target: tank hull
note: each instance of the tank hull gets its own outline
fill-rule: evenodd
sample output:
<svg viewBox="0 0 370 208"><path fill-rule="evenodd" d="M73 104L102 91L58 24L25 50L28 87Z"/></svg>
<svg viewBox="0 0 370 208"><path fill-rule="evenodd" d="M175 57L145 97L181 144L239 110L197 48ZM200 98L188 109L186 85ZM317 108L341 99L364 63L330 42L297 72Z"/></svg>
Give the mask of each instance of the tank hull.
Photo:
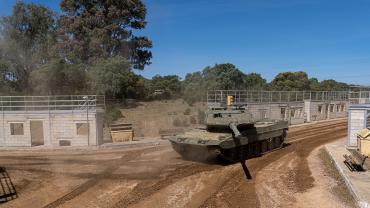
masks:
<svg viewBox="0 0 370 208"><path fill-rule="evenodd" d="M182 135L179 135L170 139L173 149L186 159L200 161L213 161L221 158L233 162L239 161L242 157L246 159L260 156L266 153L280 148L283 146L287 128L287 122L260 123L253 126L253 128L241 129L242 136L239 138L234 138L231 133L224 133L210 132L205 129Z"/></svg>
<svg viewBox="0 0 370 208"><path fill-rule="evenodd" d="M200 161L211 162L216 160L220 158L220 156L221 152L219 147L218 146L210 145L197 145L193 144L181 143L171 140L170 141L172 146L175 151L181 155L184 159L189 160Z"/></svg>

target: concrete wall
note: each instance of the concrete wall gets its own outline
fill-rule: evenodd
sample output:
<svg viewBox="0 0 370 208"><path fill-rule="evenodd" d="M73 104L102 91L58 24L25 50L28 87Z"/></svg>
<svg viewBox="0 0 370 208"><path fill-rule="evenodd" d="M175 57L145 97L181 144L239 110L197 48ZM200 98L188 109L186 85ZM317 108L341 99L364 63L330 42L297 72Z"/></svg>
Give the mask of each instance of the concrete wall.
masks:
<svg viewBox="0 0 370 208"><path fill-rule="evenodd" d="M103 138L103 112L94 110L87 113L85 110L77 111L53 111L23 112L19 111L3 112L0 115L0 146L32 146L30 122L32 121L42 121L42 132L45 146L60 146L60 140L69 141L71 146L78 146L97 145L102 144ZM23 123L23 135L11 135L11 129L10 127L11 123ZM89 123L86 133L81 135L77 134L77 123Z"/></svg>
<svg viewBox="0 0 370 208"><path fill-rule="evenodd" d="M293 102L291 103L279 103L263 104L259 103L253 104L248 104L248 108L252 114L254 118L258 120L267 119L281 120L285 120L289 121L290 124L295 124L304 123L305 121L305 117L304 104L300 102Z"/></svg>
<svg viewBox="0 0 370 208"><path fill-rule="evenodd" d="M342 118L347 116L348 104L348 102L340 101L330 101L326 102L318 101L314 101L306 100L304 103L306 115L307 116L306 120L307 122L318 121L322 120L338 118Z"/></svg>
<svg viewBox="0 0 370 208"><path fill-rule="evenodd" d="M350 106L349 110L348 123L348 136L347 145L349 148L353 148L357 147L357 133L358 133L363 129L367 127L370 114L369 115L370 110L370 106L369 104L365 105L354 105Z"/></svg>

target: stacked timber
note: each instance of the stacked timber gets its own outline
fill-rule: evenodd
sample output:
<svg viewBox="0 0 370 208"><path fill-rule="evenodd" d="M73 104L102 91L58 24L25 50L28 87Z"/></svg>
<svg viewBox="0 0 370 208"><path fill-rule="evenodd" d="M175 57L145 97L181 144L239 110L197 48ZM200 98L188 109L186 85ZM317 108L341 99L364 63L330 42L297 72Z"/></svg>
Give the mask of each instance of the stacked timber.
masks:
<svg viewBox="0 0 370 208"><path fill-rule="evenodd" d="M110 129L112 140L113 143L120 142L124 142L133 141L134 133L132 126L132 124L128 123L117 123L111 125Z"/></svg>

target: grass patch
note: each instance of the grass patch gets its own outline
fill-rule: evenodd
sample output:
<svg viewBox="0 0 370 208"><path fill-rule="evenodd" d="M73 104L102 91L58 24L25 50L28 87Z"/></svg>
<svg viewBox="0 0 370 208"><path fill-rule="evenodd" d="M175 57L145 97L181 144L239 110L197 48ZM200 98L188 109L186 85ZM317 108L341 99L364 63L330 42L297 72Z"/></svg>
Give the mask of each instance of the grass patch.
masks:
<svg viewBox="0 0 370 208"><path fill-rule="evenodd" d="M336 186L332 187L331 192L337 196L341 201L350 206L356 204L354 199L348 189L342 177L339 173L335 166L334 162L331 158L330 156L324 148L319 149L319 158L321 159L326 171L332 179L333 178L336 182Z"/></svg>

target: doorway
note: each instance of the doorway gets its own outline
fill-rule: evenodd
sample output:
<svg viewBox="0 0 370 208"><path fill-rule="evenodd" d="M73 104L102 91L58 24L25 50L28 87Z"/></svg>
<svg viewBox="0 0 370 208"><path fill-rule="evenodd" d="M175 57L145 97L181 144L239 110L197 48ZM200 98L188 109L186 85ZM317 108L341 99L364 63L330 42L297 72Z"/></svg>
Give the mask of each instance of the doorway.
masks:
<svg viewBox="0 0 370 208"><path fill-rule="evenodd" d="M34 146L44 145L44 141L43 126L43 121L30 121L30 125L31 139L31 145Z"/></svg>

